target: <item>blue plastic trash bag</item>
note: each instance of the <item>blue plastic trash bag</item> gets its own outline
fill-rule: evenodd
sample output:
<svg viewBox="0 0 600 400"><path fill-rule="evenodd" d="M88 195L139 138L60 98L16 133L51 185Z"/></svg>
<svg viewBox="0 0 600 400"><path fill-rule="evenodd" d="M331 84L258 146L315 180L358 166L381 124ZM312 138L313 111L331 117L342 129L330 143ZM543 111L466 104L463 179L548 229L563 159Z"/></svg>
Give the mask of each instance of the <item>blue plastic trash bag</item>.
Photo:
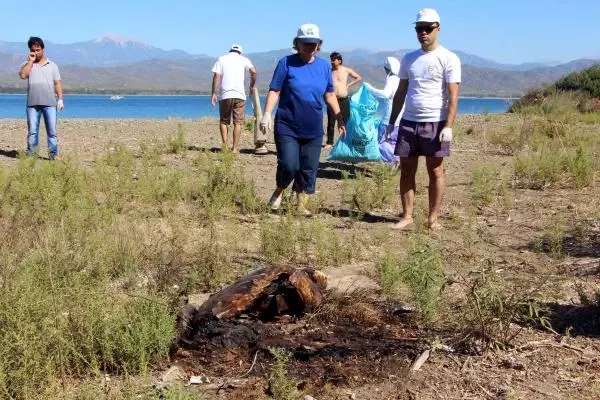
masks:
<svg viewBox="0 0 600 400"><path fill-rule="evenodd" d="M387 124L382 122L379 126L379 148L381 156L382 161L386 163L393 164L399 162L399 157L394 154L395 149L397 140L398 130L398 126L395 126L393 131L386 138L386 130Z"/></svg>
<svg viewBox="0 0 600 400"><path fill-rule="evenodd" d="M350 117L345 128L347 132L345 137L341 136L340 137L328 155L327 160L337 160L355 163L369 161L380 161L381 157L378 144L378 121L375 116L379 103L371 93L362 85L356 93L351 96L350 101Z"/></svg>

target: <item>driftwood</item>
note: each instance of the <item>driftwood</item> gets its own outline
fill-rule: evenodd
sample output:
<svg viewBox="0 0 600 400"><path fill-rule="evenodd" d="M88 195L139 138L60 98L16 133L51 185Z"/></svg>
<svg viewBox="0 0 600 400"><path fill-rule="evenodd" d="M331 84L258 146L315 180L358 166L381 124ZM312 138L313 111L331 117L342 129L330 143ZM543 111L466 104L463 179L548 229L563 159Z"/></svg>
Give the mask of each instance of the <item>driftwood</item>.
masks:
<svg viewBox="0 0 600 400"><path fill-rule="evenodd" d="M272 321L284 316L298 317L319 307L323 302L323 292L327 285L327 277L322 273L311 268L296 268L289 266L271 266L256 270L235 283L225 288L208 298L204 303L197 307L190 305L184 307L178 319L178 331L180 339L184 341L191 340L198 333L217 326L223 327L222 323L231 320L232 324L236 324L236 319L242 316L263 322ZM253 336L258 333L244 328L243 336Z"/></svg>

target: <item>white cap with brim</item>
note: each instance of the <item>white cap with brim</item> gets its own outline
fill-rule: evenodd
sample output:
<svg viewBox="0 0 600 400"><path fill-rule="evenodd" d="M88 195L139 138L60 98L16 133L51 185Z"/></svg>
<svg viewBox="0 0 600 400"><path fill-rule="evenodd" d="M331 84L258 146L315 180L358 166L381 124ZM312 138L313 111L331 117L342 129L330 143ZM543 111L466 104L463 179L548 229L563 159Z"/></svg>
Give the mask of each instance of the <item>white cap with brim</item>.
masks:
<svg viewBox="0 0 600 400"><path fill-rule="evenodd" d="M318 26L314 24L307 23L300 26L297 32L296 39L302 42L309 43L317 43L321 42L320 32Z"/></svg>
<svg viewBox="0 0 600 400"><path fill-rule="evenodd" d="M440 18L438 12L434 9L428 8L426 8L419 11L416 18L415 24L420 22L435 23L440 23Z"/></svg>
<svg viewBox="0 0 600 400"><path fill-rule="evenodd" d="M231 47L230 51L236 51L240 53L240 55L243 51L243 49L241 45L237 44L233 44Z"/></svg>

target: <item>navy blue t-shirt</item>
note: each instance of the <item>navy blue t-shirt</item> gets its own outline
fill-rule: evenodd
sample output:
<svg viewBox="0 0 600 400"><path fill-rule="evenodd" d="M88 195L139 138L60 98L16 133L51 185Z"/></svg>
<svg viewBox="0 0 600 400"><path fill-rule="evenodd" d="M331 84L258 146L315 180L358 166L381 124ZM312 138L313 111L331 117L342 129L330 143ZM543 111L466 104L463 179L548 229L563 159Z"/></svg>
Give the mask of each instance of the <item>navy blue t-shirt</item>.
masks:
<svg viewBox="0 0 600 400"><path fill-rule="evenodd" d="M323 136L323 129L324 98L325 92L334 92L330 63L320 58L315 58L312 63L305 63L296 53L280 59L274 72L270 86L271 90L281 91L275 121L275 134L310 139Z"/></svg>

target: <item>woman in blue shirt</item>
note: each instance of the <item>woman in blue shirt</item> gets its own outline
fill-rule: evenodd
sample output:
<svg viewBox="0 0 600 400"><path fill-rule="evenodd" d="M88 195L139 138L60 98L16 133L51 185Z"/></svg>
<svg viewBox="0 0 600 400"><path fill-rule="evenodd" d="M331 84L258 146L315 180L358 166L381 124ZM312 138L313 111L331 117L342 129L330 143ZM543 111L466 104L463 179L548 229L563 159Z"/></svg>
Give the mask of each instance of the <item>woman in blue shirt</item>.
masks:
<svg viewBox="0 0 600 400"><path fill-rule="evenodd" d="M274 72L267 97L264 115L260 123L261 130L265 133L272 128L271 113L279 101L274 127L274 134L277 151L276 188L268 202L273 210L279 209L285 188L294 180L293 190L298 196L298 211L305 216L311 215L306 206L308 195L314 194L323 134L323 126L324 100L335 113L340 131L345 136L345 126L337 99L334 93L330 63L315 56L322 45L318 27L313 24L304 24L299 29L293 42L296 53L280 59Z"/></svg>

